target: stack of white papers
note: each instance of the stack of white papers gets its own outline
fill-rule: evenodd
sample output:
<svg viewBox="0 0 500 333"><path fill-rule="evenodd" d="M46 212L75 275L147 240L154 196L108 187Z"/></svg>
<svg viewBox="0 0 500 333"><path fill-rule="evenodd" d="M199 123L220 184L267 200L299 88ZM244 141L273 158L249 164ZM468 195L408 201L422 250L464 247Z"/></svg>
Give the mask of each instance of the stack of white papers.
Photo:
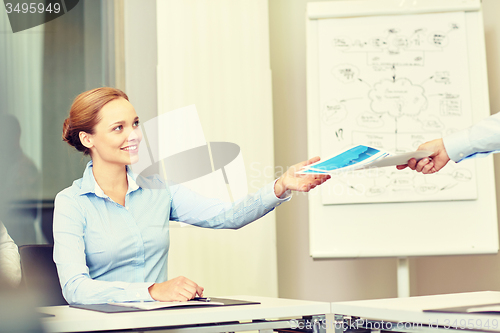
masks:
<svg viewBox="0 0 500 333"><path fill-rule="evenodd" d="M396 154L392 155L385 151L372 147L361 145L349 148L326 159L307 166L296 173L301 174L326 174L337 173L343 171L349 171L367 168L382 167L400 165L406 164L412 157L418 161L423 158L430 156L433 152L432 151L422 150L400 154Z"/></svg>

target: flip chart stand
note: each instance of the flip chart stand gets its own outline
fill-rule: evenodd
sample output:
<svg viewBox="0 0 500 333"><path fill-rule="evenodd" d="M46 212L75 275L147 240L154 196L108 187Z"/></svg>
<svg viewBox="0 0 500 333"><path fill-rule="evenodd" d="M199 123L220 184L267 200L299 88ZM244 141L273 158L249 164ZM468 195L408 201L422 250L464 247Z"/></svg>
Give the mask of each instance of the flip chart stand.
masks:
<svg viewBox="0 0 500 333"><path fill-rule="evenodd" d="M406 297L410 297L410 278L409 257L398 257L397 262L397 282L398 294L398 298Z"/></svg>

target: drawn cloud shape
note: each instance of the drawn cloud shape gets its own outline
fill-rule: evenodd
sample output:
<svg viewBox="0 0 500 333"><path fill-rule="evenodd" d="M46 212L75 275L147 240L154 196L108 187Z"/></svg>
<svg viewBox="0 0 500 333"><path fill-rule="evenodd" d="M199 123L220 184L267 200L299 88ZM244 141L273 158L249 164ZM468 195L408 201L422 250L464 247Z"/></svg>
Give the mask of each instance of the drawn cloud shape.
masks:
<svg viewBox="0 0 500 333"><path fill-rule="evenodd" d="M390 80L383 80L380 82L375 84L373 89L369 93L369 97L371 100L371 110L377 113L387 113L391 116L396 117L400 117L404 115L411 116L417 116L421 111L427 107L427 99L423 94L424 90L421 86L413 85L409 79L398 79L394 81Z"/></svg>

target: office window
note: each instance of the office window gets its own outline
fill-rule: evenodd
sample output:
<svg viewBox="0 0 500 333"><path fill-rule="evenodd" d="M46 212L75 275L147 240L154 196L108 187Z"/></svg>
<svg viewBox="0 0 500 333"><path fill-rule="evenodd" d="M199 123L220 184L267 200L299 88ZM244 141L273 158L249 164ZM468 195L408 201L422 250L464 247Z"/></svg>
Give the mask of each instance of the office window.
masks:
<svg viewBox="0 0 500 333"><path fill-rule="evenodd" d="M83 91L101 86L116 84L115 51L115 1L80 1L75 7L59 18L36 27L15 33L11 29L8 17L4 8L0 9L0 172L2 179L0 187L0 219L5 225L10 235L18 245L51 242L53 201L56 194L81 176L88 159L61 140L62 126L74 98Z"/></svg>

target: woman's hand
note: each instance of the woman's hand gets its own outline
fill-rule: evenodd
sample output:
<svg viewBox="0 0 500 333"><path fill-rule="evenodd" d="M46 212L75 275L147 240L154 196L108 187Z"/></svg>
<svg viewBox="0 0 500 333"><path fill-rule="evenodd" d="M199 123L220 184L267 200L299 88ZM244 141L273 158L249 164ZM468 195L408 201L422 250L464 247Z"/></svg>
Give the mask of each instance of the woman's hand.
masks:
<svg viewBox="0 0 500 333"><path fill-rule="evenodd" d="M308 160L297 164L289 168L277 181L274 188L275 194L278 198L282 196L287 190L291 190L303 192L307 192L331 178L331 176L323 174L313 175L305 175L295 174L303 167L317 162L321 159L318 157L314 157Z"/></svg>
<svg viewBox="0 0 500 333"><path fill-rule="evenodd" d="M173 279L160 283L156 283L149 287L149 292L152 298L158 301L187 301L194 298L196 294L202 298L204 289L204 288L198 285L194 282L182 276L180 276Z"/></svg>

